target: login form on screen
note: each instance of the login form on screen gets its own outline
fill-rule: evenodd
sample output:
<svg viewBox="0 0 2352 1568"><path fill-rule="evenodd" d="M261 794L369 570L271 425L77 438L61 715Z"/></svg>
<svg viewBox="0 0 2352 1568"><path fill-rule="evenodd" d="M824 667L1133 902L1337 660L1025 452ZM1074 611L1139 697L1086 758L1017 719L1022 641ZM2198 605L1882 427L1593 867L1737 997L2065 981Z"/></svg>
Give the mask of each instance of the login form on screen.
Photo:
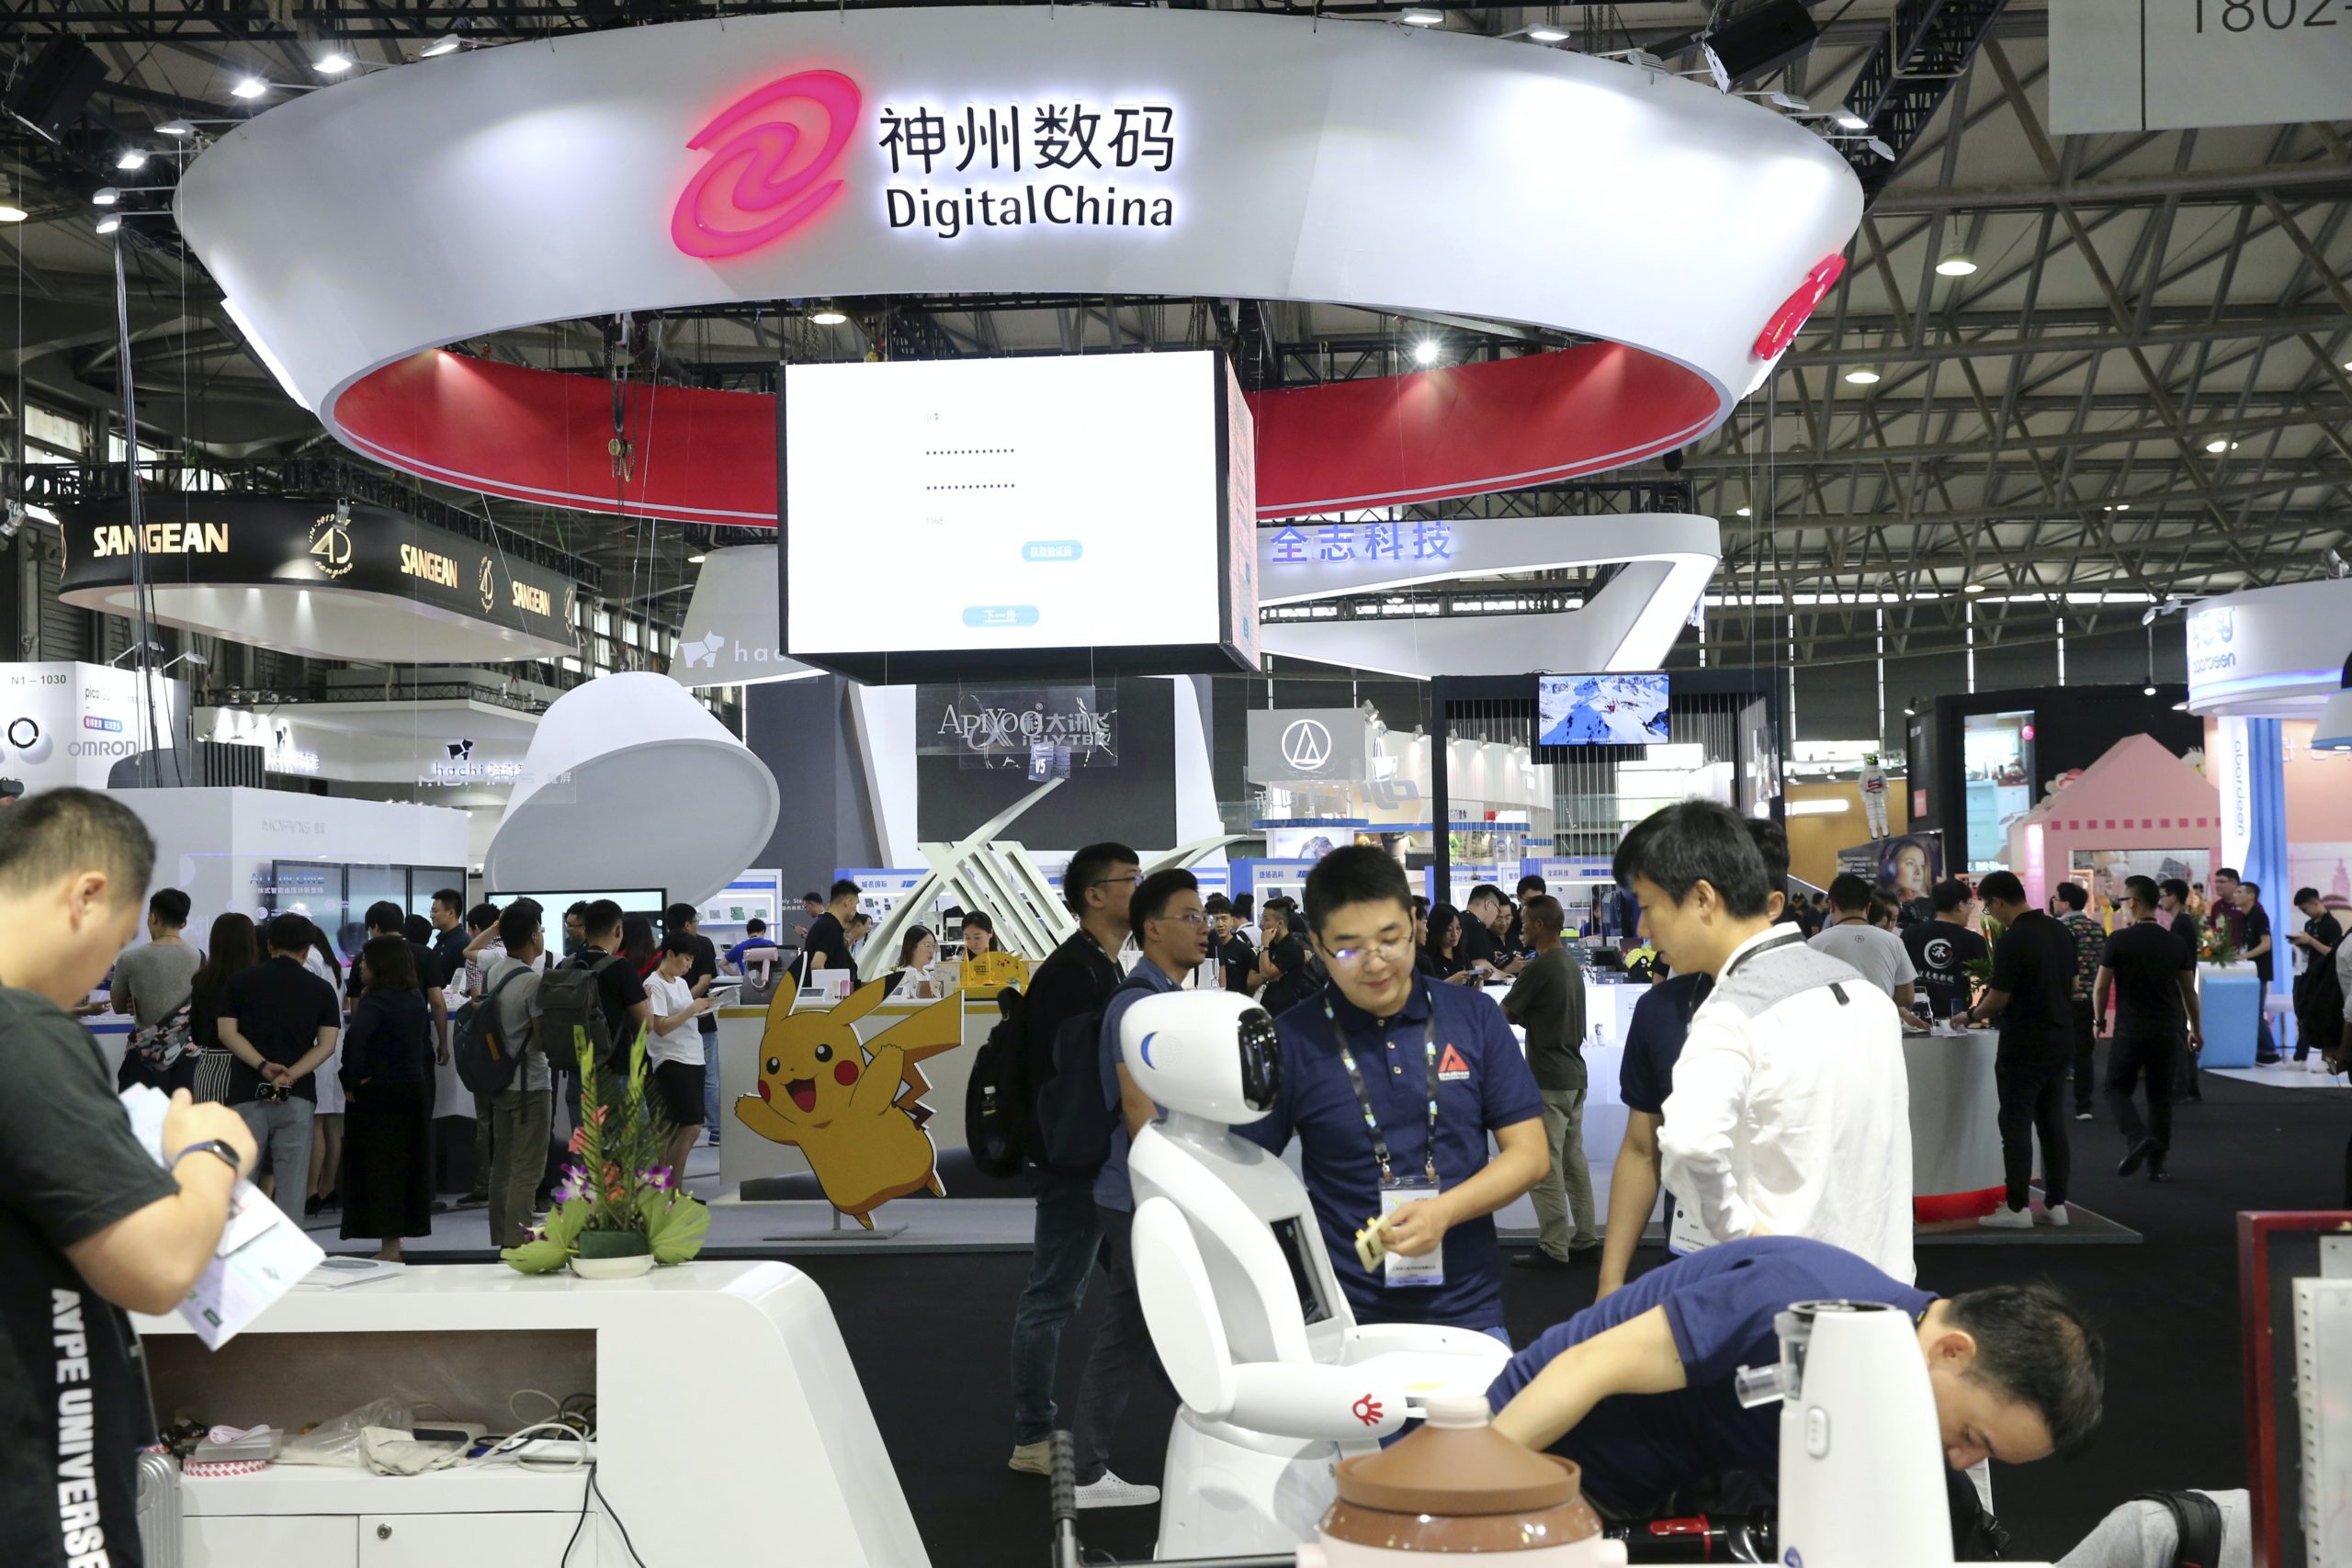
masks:
<svg viewBox="0 0 2352 1568"><path fill-rule="evenodd" d="M784 449L788 651L796 654L1210 644L1219 639L1223 575L1218 543L1216 355L1185 353L792 366L786 370Z"/></svg>

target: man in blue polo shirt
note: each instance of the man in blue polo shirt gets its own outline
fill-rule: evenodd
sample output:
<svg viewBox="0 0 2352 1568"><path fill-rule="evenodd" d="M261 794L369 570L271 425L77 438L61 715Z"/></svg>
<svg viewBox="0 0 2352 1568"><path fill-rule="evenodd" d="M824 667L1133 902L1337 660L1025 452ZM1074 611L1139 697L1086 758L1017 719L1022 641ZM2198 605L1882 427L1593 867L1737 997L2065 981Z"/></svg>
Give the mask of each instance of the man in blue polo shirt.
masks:
<svg viewBox="0 0 2352 1568"><path fill-rule="evenodd" d="M1483 1331L1504 1341L1500 1254L1492 1215L1549 1173L1539 1089L1498 1007L1477 992L1427 983L1415 975L1410 890L1401 865L1374 847L1351 845L1325 856L1305 883L1305 919L1331 979L1278 1021L1283 1068L1277 1105L1263 1120L1235 1131L1279 1155L1295 1133L1301 1144L1306 1185L1343 1292L1359 1324L1420 1323ZM1389 1257L1369 1272L1357 1255L1355 1234L1375 1216L1386 1216L1381 1234ZM1500 1150L1488 1159L1490 1132Z"/></svg>
<svg viewBox="0 0 2352 1568"><path fill-rule="evenodd" d="M1912 1317L1928 1369L1947 1462L1959 1472L1989 1459L2020 1464L2078 1447L2099 1423L2106 1353L2098 1335L2061 1294L2045 1286L1998 1286L1944 1299L1899 1282L1854 1255L1804 1237L1772 1236L1721 1242L1647 1274L1541 1337L1509 1363L1488 1390L1497 1429L1532 1449L1545 1450L1581 1465L1584 1495L1609 1517L1645 1517L1676 1500L1676 1494L1738 1474L1770 1483L1778 1474L1780 1406L1742 1407L1734 1388L1736 1371L1779 1360L1775 1316L1796 1302L1842 1300L1890 1304Z"/></svg>

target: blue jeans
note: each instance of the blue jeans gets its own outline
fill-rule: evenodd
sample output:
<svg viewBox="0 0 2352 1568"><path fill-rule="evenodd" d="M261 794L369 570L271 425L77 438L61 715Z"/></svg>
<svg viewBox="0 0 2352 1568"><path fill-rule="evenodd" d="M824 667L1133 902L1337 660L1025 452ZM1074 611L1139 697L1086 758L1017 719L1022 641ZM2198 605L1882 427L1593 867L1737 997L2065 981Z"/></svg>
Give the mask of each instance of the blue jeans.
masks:
<svg viewBox="0 0 2352 1568"><path fill-rule="evenodd" d="M714 1030L702 1033L702 1038L706 1072L704 1098L705 1103L704 1125L709 1145L718 1145L720 1131L719 1055L718 1033Z"/></svg>
<svg viewBox="0 0 2352 1568"><path fill-rule="evenodd" d="M1017 1307L1012 1338L1014 1442L1017 1446L1046 1440L1055 1427L1057 1409L1053 1394L1063 1329L1080 1307L1102 1242L1091 1177L1062 1176L1032 1168L1031 1178L1035 1201L1033 1255L1028 1277Z"/></svg>

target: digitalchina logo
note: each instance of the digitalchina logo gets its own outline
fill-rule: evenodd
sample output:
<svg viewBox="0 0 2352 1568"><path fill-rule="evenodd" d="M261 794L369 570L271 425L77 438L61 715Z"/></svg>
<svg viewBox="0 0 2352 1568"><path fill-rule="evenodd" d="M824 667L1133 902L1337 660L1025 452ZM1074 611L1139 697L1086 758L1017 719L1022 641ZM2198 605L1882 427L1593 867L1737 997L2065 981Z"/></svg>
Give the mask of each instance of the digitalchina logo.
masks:
<svg viewBox="0 0 2352 1568"><path fill-rule="evenodd" d="M769 244L812 218L842 190L843 181L827 177L853 134L863 100L858 85L838 72L797 72L758 89L722 111L687 143L690 150L707 153L707 161L687 185L673 211L673 242L685 254L714 260L740 256ZM797 158L809 141L819 145L804 161Z"/></svg>

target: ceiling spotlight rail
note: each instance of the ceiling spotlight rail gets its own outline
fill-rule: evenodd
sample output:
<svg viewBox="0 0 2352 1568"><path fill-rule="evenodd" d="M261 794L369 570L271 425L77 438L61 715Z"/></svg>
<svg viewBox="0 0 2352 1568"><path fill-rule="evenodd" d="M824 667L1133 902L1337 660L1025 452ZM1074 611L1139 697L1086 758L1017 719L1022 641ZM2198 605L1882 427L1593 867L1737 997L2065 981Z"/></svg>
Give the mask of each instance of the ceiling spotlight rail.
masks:
<svg viewBox="0 0 2352 1568"><path fill-rule="evenodd" d="M599 581L600 572L587 560L523 534L497 526L477 513L437 501L375 469L337 458L207 459L194 462L146 461L138 465L141 489L158 495L212 492L362 502L394 510L591 584ZM118 498L128 489L124 463L99 465L28 464L20 470L26 502L47 506Z"/></svg>

